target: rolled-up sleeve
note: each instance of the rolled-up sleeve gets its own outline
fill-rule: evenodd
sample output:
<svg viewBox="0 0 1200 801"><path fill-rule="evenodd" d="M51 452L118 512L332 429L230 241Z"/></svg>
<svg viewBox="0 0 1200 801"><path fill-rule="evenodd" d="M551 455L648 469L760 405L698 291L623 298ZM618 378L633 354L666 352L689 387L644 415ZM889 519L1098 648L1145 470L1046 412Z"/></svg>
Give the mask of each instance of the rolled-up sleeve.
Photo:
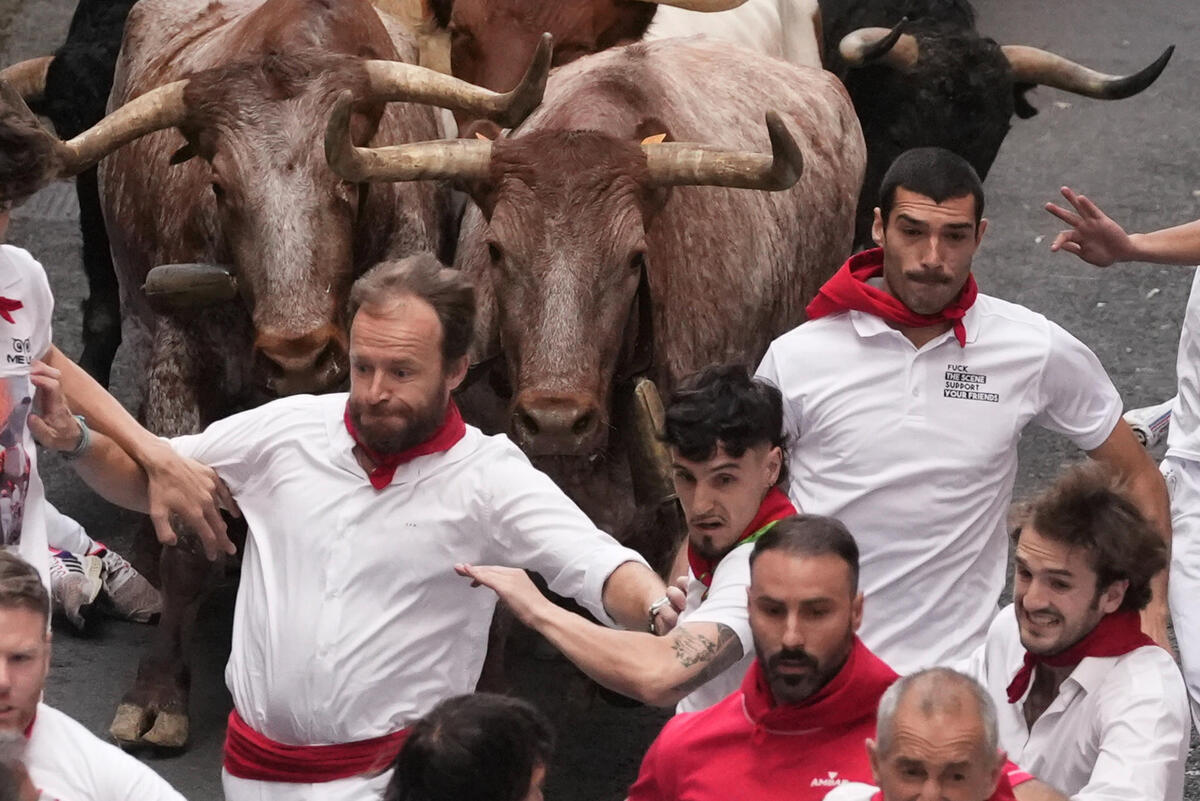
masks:
<svg viewBox="0 0 1200 801"><path fill-rule="evenodd" d="M609 577L622 563L636 562L649 568L644 558L635 551L619 544L608 534L598 529L580 509L545 475L532 466L514 446L489 464L487 480L490 487L491 525L496 548L495 563L526 569L540 574L554 593L576 600L605 625L616 626L604 609L603 590Z"/></svg>

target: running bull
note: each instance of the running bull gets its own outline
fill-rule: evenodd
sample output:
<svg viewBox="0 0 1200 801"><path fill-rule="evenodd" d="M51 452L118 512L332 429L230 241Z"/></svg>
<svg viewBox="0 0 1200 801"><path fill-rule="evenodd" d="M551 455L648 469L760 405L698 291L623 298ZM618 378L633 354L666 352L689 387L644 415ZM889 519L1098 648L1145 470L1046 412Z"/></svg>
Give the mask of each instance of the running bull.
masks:
<svg viewBox="0 0 1200 801"><path fill-rule="evenodd" d="M123 314L148 352L143 408L146 427L167 437L196 431L236 408L278 395L336 390L349 373L344 305L352 279L378 260L437 248L446 219L438 185L431 183L366 186L344 182L328 168L323 153L324 122L334 98L346 91L356 100L350 124L355 143L381 145L439 138L431 105L387 105L389 101L418 101L515 124L540 100L550 56L548 42L539 49L529 80L508 95L498 95L412 64L417 51L408 35L362 0L140 0L131 13L117 67L108 117L70 142L55 142L56 164L48 178L71 176L100 162L101 197L122 294ZM118 741L176 747L186 742L189 675L182 650L210 572L201 555L182 547L163 549L165 608L155 642L139 666L137 681L118 709L111 731Z"/></svg>
<svg viewBox="0 0 1200 801"><path fill-rule="evenodd" d="M825 66L844 80L862 124L868 150L867 174L857 214L856 245L869 247L873 206L883 174L897 155L912 147L939 146L955 151L969 161L982 178L986 176L1011 125L1012 117L1028 118L1038 113L1024 95L1039 84L1097 99L1123 99L1143 91L1159 77L1174 49L1169 48L1149 66L1129 76L1105 75L1047 51L1020 45L1002 46L976 32L974 11L968 0L821 0Z"/></svg>
<svg viewBox="0 0 1200 801"><path fill-rule="evenodd" d="M668 392L683 376L713 362L755 363L773 338L802 321L805 304L850 251L854 209L866 159L862 134L845 90L831 74L695 38L634 44L582 58L552 73L543 105L508 138L438 142L372 151L350 146L343 103L330 121L327 145L331 166L349 181L455 179L472 197L460 236L456 265L475 277L481 305L475 355L479 377L462 400L464 412L492 430L505 430L603 527L661 561L672 543L641 538L670 487L635 487L630 474L653 445L631 435L635 426L623 409L637 377L646 377Z"/></svg>

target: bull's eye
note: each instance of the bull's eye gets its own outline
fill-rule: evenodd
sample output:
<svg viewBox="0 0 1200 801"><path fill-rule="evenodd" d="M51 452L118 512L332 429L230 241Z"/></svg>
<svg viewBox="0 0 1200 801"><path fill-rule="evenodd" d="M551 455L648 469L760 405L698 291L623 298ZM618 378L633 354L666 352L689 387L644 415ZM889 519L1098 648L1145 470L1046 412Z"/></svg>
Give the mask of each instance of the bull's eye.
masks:
<svg viewBox="0 0 1200 801"><path fill-rule="evenodd" d="M503 258L503 254L498 245L492 242L487 243L488 254L493 265L499 265Z"/></svg>
<svg viewBox="0 0 1200 801"><path fill-rule="evenodd" d="M211 185L212 190L217 200L220 201L224 199L225 195L225 191L221 185L214 181Z"/></svg>

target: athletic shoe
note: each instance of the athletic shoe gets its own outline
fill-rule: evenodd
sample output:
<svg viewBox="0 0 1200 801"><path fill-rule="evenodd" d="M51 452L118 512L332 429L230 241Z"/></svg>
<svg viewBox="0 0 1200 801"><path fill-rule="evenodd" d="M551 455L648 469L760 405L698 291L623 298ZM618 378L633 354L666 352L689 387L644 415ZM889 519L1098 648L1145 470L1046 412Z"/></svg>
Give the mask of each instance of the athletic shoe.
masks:
<svg viewBox="0 0 1200 801"><path fill-rule="evenodd" d="M122 618L142 623L149 622L152 617L161 613L162 606L160 592L147 580L126 560L116 552L98 542L92 553L99 557L104 566L103 587L115 613Z"/></svg>
<svg viewBox="0 0 1200 801"><path fill-rule="evenodd" d="M85 616L102 588L103 563L98 556L78 556L68 551L50 549L50 564L51 596L54 609L63 613L80 632L85 628Z"/></svg>
<svg viewBox="0 0 1200 801"><path fill-rule="evenodd" d="M1168 434L1174 397L1157 405L1127 410L1123 416L1142 445L1148 449L1153 448L1165 439Z"/></svg>

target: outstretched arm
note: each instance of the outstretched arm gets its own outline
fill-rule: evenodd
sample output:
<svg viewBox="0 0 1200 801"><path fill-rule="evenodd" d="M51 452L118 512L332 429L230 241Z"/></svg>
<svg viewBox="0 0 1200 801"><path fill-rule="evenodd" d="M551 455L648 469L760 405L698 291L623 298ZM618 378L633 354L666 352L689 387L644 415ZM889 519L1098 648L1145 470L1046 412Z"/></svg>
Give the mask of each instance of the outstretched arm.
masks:
<svg viewBox="0 0 1200 801"><path fill-rule="evenodd" d="M206 555L212 560L220 550L230 555L236 551L228 537L220 509L238 514L237 506L225 485L210 467L177 455L169 445L144 428L100 385L56 347L52 346L45 359L46 364L57 371L62 390L73 410L83 415L95 431L106 435L139 465L148 480L148 507L144 510L151 516L159 541L172 544L176 539L170 521L175 515L201 539Z"/></svg>
<svg viewBox="0 0 1200 801"><path fill-rule="evenodd" d="M594 623L553 603L541 594L525 572L517 568L460 565L455 568L459 574L493 590L514 612L523 623L539 632L592 679L614 691L655 706L672 706L684 697L737 662L743 655L741 642L733 630L719 623L681 624L665 636L656 636L647 632L614 630Z"/></svg>
<svg viewBox="0 0 1200 801"><path fill-rule="evenodd" d="M1200 262L1200 220L1143 234L1129 234L1089 199L1064 186L1060 192L1074 210L1069 210L1052 203L1046 203L1044 209L1072 227L1059 233L1051 245L1051 251L1065 250L1096 266L1105 267L1117 262L1138 261L1165 264L1194 265Z"/></svg>

